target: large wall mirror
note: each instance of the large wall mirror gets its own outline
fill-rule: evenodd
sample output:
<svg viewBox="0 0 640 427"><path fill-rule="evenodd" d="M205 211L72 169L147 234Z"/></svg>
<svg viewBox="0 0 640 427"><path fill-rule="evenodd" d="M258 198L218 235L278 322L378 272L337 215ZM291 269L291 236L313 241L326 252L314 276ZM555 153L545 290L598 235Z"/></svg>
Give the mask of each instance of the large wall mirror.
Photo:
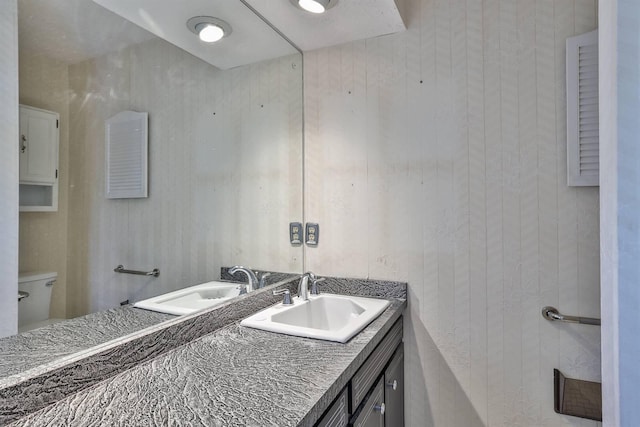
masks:
<svg viewBox="0 0 640 427"><path fill-rule="evenodd" d="M221 267L240 264L259 270L300 273L302 269L302 247L289 244L289 222L302 221L302 55L241 2L217 1L233 4L239 15L223 17L234 29L217 56L242 52L242 63L217 67L138 26L90 0L19 0L19 92L20 104L59 113L59 188L57 212L20 212L19 261L20 272L41 271L57 273L51 296L49 319L70 319L119 307L122 301L135 301L219 278ZM149 113L149 197L137 199L106 199L105 194L105 120L126 109ZM160 269L159 278L114 273L117 265L143 270ZM259 44L267 40L278 54L266 59L258 55L269 50ZM188 31L182 17L175 14L179 28ZM258 36L242 33L252 27ZM252 62L252 43L258 47ZM244 41L234 46L234 35Z"/></svg>

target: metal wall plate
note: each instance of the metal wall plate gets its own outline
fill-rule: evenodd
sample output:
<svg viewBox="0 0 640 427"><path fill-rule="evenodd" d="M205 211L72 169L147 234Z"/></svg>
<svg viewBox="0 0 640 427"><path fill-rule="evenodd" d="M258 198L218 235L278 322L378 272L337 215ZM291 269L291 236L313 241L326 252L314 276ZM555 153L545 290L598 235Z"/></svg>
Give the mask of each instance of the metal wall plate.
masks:
<svg viewBox="0 0 640 427"><path fill-rule="evenodd" d="M316 246L318 245L319 237L319 224L315 223L307 223L306 226L306 244L310 246Z"/></svg>
<svg viewBox="0 0 640 427"><path fill-rule="evenodd" d="M291 222L290 225L289 229L290 233L290 240L291 244L295 245L299 245L302 244L303 232L302 223L298 222Z"/></svg>

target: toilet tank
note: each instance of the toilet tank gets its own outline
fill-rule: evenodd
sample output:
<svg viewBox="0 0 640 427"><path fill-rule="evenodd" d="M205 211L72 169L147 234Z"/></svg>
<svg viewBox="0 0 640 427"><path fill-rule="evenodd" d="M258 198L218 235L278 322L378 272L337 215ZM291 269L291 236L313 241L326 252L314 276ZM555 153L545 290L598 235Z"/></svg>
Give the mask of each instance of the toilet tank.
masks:
<svg viewBox="0 0 640 427"><path fill-rule="evenodd" d="M20 327L49 319L49 313L52 290L54 284L57 278L57 272L26 272L19 275L18 291L29 293L29 296L21 299L18 305L18 326Z"/></svg>

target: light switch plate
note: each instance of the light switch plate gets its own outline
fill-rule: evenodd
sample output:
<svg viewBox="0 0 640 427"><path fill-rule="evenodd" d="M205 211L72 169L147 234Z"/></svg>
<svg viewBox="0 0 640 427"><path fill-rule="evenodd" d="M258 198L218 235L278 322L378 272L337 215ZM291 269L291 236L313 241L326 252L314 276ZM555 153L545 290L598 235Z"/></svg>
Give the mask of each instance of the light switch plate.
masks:
<svg viewBox="0 0 640 427"><path fill-rule="evenodd" d="M290 240L291 244L298 245L302 244L303 232L302 223L298 222L293 222L291 223L290 224Z"/></svg>
<svg viewBox="0 0 640 427"><path fill-rule="evenodd" d="M319 224L315 223L307 223L306 226L306 244L310 246L314 246L318 245L319 235Z"/></svg>

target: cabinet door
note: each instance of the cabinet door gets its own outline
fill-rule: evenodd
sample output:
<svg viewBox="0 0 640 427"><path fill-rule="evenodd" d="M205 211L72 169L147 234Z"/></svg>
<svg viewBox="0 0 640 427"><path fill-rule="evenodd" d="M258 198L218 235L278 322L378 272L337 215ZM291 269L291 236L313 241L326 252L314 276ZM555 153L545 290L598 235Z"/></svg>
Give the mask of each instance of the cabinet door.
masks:
<svg viewBox="0 0 640 427"><path fill-rule="evenodd" d="M403 328L402 317L394 325L369 357L358 370L351 380L351 408L358 408L365 397L369 392L376 382L377 378L383 373L385 367L394 354L399 344L401 343L403 334Z"/></svg>
<svg viewBox="0 0 640 427"><path fill-rule="evenodd" d="M404 426L404 355L402 343L398 348L387 368L384 375L385 381L384 402L385 400L385 425L391 427L400 427Z"/></svg>
<svg viewBox="0 0 640 427"><path fill-rule="evenodd" d="M384 392L384 376L381 376L371 394L369 394L364 403L360 412L353 421L353 427L385 427L385 419L384 415L385 411Z"/></svg>
<svg viewBox="0 0 640 427"><path fill-rule="evenodd" d="M19 143L20 173L19 178L22 183L54 184L57 178L56 174L58 158L58 115L54 113L28 107L20 106L20 138Z"/></svg>
<svg viewBox="0 0 640 427"><path fill-rule="evenodd" d="M334 402L321 419L316 425L318 427L346 427L348 424L348 393L346 387Z"/></svg>

